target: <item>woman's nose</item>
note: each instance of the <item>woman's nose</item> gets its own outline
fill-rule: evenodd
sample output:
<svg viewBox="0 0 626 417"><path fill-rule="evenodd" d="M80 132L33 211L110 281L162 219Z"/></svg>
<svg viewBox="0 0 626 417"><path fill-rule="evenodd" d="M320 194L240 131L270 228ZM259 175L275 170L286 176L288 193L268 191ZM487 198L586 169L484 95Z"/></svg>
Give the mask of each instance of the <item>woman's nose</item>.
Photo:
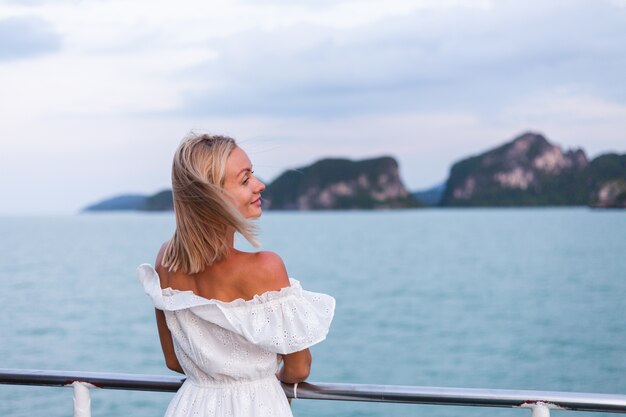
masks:
<svg viewBox="0 0 626 417"><path fill-rule="evenodd" d="M258 189L257 193L258 191L259 193L264 191L266 187L264 183L259 180L257 180L259 184Z"/></svg>

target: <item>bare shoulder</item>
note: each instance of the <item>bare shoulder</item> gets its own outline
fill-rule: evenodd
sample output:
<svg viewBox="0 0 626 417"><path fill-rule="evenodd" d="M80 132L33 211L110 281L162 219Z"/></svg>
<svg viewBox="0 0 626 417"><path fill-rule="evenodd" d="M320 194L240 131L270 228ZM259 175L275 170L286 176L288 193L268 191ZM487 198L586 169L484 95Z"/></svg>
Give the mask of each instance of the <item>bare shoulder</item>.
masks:
<svg viewBox="0 0 626 417"><path fill-rule="evenodd" d="M283 261L279 255L273 252L263 251L252 254L252 266L254 269L255 280L262 286L265 291L279 290L290 285L288 275Z"/></svg>

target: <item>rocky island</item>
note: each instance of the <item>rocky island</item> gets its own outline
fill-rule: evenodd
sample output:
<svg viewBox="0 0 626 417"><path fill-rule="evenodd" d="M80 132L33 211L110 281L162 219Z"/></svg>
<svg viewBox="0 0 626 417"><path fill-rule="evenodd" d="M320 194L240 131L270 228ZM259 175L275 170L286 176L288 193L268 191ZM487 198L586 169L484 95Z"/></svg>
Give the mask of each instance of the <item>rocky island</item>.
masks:
<svg viewBox="0 0 626 417"><path fill-rule="evenodd" d="M97 203L88 206L81 211L87 212L114 211L173 211L173 202L172 191L168 189L152 195L123 195L107 199Z"/></svg>
<svg viewBox="0 0 626 417"><path fill-rule="evenodd" d="M449 207L488 206L581 206L590 205L596 207L624 207L626 203L626 155L607 154L590 161L582 149L566 150L549 142L544 136L534 133L525 133L512 141L480 155L461 160L452 166L440 204Z"/></svg>
<svg viewBox="0 0 626 417"><path fill-rule="evenodd" d="M518 206L561 205L584 205L588 198L578 187L582 173L589 163L584 152L580 149L564 151L559 147L551 144L541 134L527 133L518 137L511 142L482 154L459 161L452 166L441 203L444 206Z"/></svg>
<svg viewBox="0 0 626 417"><path fill-rule="evenodd" d="M358 161L343 159L324 159L307 166L285 172L272 182L263 193L264 207L273 210L317 210L340 209L371 209L416 207L420 205L406 189L400 178L397 161L391 157L388 156Z"/></svg>

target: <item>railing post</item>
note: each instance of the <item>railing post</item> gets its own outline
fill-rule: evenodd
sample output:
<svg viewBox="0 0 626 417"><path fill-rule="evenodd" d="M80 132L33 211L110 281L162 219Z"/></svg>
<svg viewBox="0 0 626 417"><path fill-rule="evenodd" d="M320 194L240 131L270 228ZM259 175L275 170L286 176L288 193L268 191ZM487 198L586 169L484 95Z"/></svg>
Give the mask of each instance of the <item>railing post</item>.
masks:
<svg viewBox="0 0 626 417"><path fill-rule="evenodd" d="M74 406L73 411L73 417L91 417L91 403L89 387L90 389L94 385L84 382L79 381L75 381L71 384L73 388L73 402Z"/></svg>
<svg viewBox="0 0 626 417"><path fill-rule="evenodd" d="M548 406L545 403L541 402L537 402L537 403L532 405L531 410L532 410L531 417L550 417L550 410Z"/></svg>

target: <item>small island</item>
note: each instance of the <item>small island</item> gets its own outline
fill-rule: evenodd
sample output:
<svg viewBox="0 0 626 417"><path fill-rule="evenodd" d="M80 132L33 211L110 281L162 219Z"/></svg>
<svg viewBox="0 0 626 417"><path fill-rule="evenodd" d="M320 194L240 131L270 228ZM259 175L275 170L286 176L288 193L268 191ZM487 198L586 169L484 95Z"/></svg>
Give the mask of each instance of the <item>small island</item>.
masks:
<svg viewBox="0 0 626 417"><path fill-rule="evenodd" d="M397 161L393 157L385 156L377 158L357 161L345 159L323 159L311 165L284 172L268 186L263 195L265 207L271 210L319 210L376 209L405 208L416 207L420 205L407 190L400 178Z"/></svg>
<svg viewBox="0 0 626 417"><path fill-rule="evenodd" d="M582 149L564 150L558 146L550 143L543 135L535 133L524 133L510 142L481 154L461 160L452 166L440 203L443 207L469 207L478 206L487 207L510 206L563 206L626 207L626 155L608 154L602 155L590 161Z"/></svg>

